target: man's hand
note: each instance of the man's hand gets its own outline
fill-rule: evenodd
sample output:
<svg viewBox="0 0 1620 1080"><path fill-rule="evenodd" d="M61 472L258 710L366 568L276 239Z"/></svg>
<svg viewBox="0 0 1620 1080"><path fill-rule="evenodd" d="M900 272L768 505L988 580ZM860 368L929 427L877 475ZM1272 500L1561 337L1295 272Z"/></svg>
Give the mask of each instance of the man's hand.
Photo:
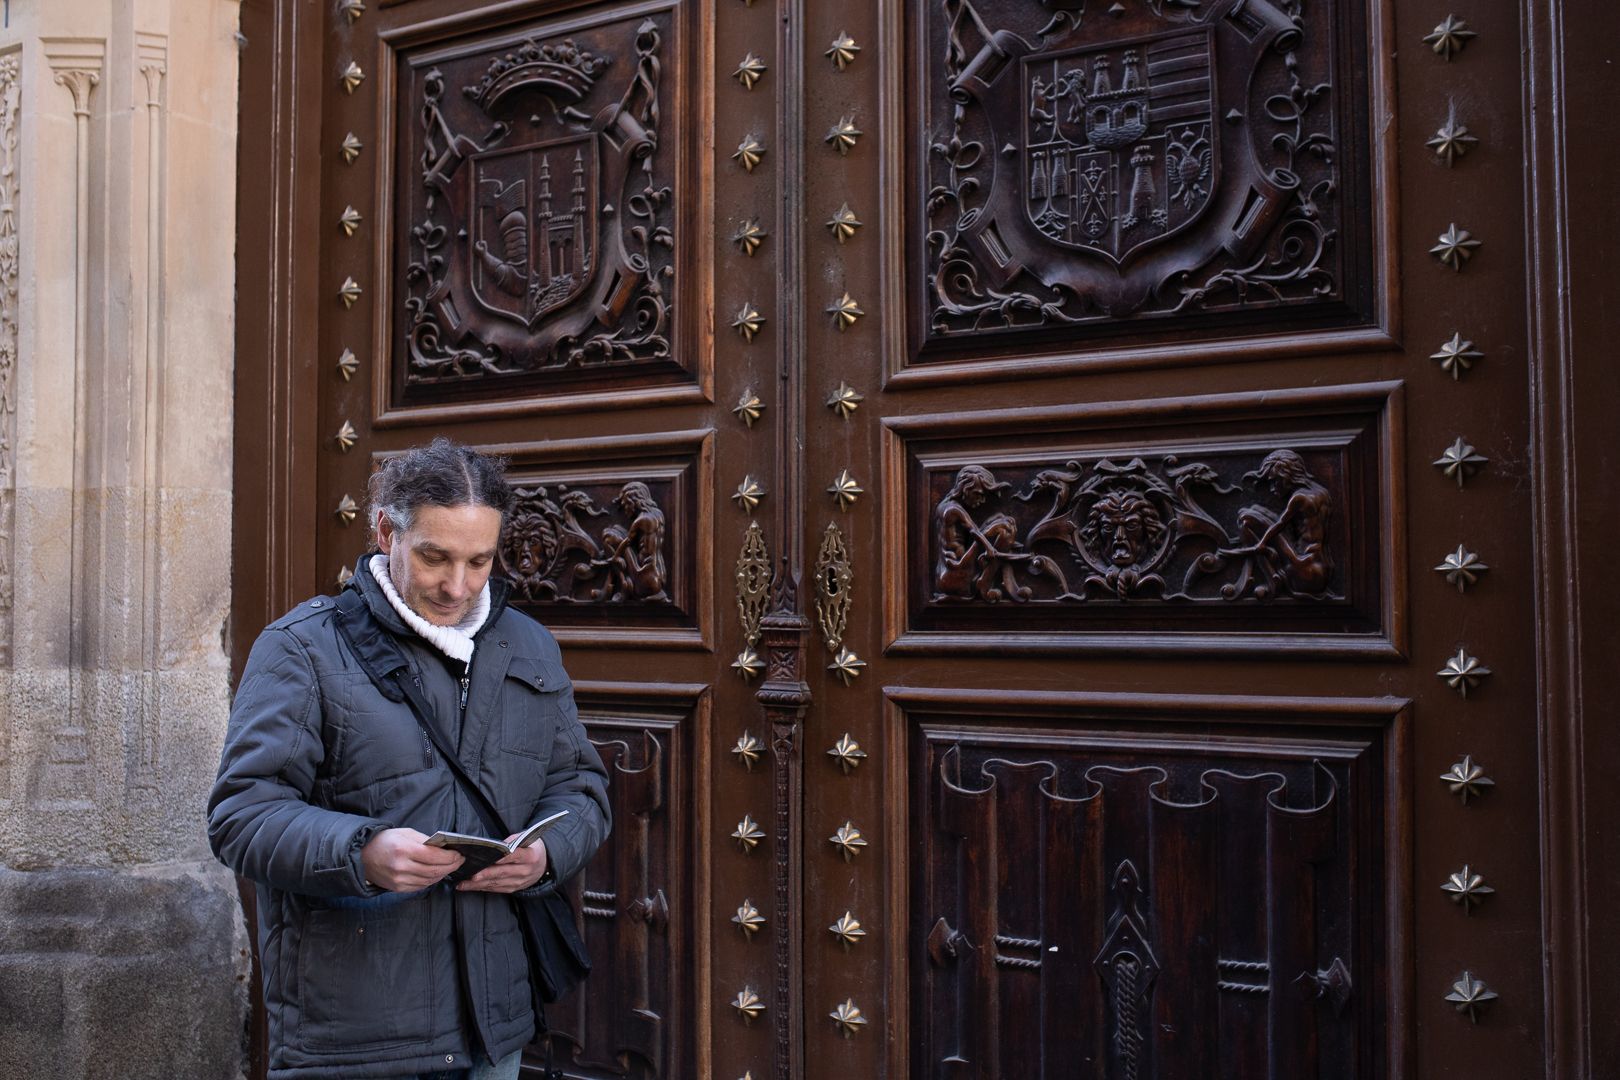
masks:
<svg viewBox="0 0 1620 1080"><path fill-rule="evenodd" d="M426 835L410 828L395 828L381 831L373 836L362 850L361 855L366 880L372 884L393 892L415 892L437 883L458 868L464 860L459 853L425 845Z"/></svg>
<svg viewBox="0 0 1620 1080"><path fill-rule="evenodd" d="M513 893L532 887L544 874L548 864L548 854L543 840L537 839L531 846L518 849L498 862L485 868L455 887L462 891L486 891L500 893Z"/></svg>

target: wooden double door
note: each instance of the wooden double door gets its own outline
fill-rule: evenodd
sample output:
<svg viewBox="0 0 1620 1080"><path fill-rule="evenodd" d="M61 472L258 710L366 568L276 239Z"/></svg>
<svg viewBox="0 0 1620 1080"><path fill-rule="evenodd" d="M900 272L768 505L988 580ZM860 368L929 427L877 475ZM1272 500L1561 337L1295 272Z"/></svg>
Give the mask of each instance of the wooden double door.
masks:
<svg viewBox="0 0 1620 1080"><path fill-rule="evenodd" d="M367 545L364 487L379 457L441 433L507 455L519 494L501 552L518 601L561 639L580 710L611 772L615 834L575 885L596 973L552 1018L556 1058L570 1078L1288 1078L1543 1075L1543 990L1530 489L1520 24L1513 10L1356 0L598 0L323 0L248 6L282 76L244 89L244 161L258 139L305 149L295 170L243 181L287 227L285 307L245 331L297 356L263 391L281 402L263 499L279 529L237 609L335 587ZM298 129L254 128L254 102Z"/></svg>

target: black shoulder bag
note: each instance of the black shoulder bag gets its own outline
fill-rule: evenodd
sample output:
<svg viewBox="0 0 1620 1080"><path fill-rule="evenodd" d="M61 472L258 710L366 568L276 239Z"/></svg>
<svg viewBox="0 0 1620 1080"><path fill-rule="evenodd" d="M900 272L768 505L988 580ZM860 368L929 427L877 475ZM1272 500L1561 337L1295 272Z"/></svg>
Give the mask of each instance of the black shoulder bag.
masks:
<svg viewBox="0 0 1620 1080"><path fill-rule="evenodd" d="M470 798L486 829L502 839L518 831L504 822L493 803L465 771L452 749L447 745L430 706L409 674L408 663L395 642L377 626L358 591L346 589L338 598L336 625L373 684L391 701L408 703L421 727ZM510 897L522 935L530 969L536 1019L540 1030L545 1030L543 1004L558 1001L590 973L591 965L570 900L559 884L540 897Z"/></svg>

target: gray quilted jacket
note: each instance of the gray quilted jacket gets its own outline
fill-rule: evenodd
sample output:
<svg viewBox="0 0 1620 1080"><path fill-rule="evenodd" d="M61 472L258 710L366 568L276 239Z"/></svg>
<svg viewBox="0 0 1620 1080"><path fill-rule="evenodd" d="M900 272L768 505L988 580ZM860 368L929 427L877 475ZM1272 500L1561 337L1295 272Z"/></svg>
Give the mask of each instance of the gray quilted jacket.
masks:
<svg viewBox="0 0 1620 1080"><path fill-rule="evenodd" d="M235 697L218 777L208 804L210 842L219 859L256 885L259 941L274 1079L398 1076L471 1066L475 1050L497 1060L528 1043L536 1032L524 948L508 896L438 887L407 895L384 892L364 882L359 851L375 832L391 827L488 833L406 704L391 702L373 686L335 625L332 598L313 598L266 628L254 646ZM591 857L610 831L605 772L577 717L572 689L553 636L538 623L505 605L505 582L493 581L491 614L477 634L463 714L459 681L436 650L404 625L383 596L362 559L350 587L359 589L378 625L395 637L464 766L515 828L559 808L571 813L544 836L556 881L566 881Z"/></svg>

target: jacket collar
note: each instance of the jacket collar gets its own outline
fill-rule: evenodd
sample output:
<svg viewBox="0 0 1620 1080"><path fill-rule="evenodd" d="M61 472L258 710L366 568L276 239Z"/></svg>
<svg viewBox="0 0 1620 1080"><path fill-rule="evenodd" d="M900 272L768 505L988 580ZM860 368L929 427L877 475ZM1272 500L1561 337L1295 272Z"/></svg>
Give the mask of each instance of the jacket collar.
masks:
<svg viewBox="0 0 1620 1080"><path fill-rule="evenodd" d="M374 548L368 550L357 559L352 577L345 587L345 591L354 590L361 596L374 619L394 635L401 637L416 637L416 633L399 616L369 570L370 559L381 552ZM492 575L489 581L490 593L490 606L488 614L474 637L475 641L483 637L501 616L511 594L511 584L507 579Z"/></svg>

